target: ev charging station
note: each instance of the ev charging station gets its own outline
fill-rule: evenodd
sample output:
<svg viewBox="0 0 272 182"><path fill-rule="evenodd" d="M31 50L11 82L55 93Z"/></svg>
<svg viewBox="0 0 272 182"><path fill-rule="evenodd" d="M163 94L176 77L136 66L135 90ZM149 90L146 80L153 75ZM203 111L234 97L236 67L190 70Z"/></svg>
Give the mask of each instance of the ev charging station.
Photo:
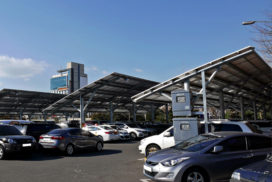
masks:
<svg viewBox="0 0 272 182"><path fill-rule="evenodd" d="M175 143L178 143L189 138L196 136L200 133L198 133L199 123L199 119L196 117L194 117L194 113L192 110L192 93L187 90L179 89L171 92L172 100L173 121Z"/></svg>

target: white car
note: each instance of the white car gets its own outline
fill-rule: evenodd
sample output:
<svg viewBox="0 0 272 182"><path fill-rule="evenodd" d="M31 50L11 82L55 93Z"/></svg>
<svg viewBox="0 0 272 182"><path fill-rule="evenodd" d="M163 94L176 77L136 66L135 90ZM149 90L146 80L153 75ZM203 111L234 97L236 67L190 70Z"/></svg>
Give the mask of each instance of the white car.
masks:
<svg viewBox="0 0 272 182"><path fill-rule="evenodd" d="M102 125L105 126L110 127L118 132L119 135L121 140L129 140L130 138L130 137L129 133L125 130L119 128L115 125Z"/></svg>
<svg viewBox="0 0 272 182"><path fill-rule="evenodd" d="M141 140L139 145L138 148L141 154L145 154L146 156L151 152L155 152L155 151L171 147L175 145L173 126L172 126L160 134L158 135L151 136ZM208 124L209 131L215 132L226 131L236 131L252 133L257 132L257 131L254 126L250 125L248 122L244 121L240 122L228 121L222 121L219 120L215 121L210 121L209 126ZM202 120L200 129L200 133L204 133L205 129L204 128L204 123Z"/></svg>
<svg viewBox="0 0 272 182"><path fill-rule="evenodd" d="M148 130L140 128L138 125L133 123L129 124L119 123L115 123L115 125L122 129L126 130L129 134L131 139L136 140L134 139L146 137L148 136Z"/></svg>
<svg viewBox="0 0 272 182"><path fill-rule="evenodd" d="M120 137L117 132L115 132L112 128L105 126L98 126L86 124L82 129L90 132L95 135L99 137L104 141L108 141L119 140L120 138Z"/></svg>

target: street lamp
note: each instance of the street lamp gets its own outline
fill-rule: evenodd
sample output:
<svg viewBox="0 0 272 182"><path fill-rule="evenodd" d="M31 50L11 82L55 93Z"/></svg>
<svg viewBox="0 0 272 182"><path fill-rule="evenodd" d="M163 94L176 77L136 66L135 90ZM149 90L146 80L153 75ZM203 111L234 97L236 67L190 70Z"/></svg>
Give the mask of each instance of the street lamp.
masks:
<svg viewBox="0 0 272 182"><path fill-rule="evenodd" d="M272 21L246 21L241 23L243 24L241 25L251 25L257 23L272 23Z"/></svg>

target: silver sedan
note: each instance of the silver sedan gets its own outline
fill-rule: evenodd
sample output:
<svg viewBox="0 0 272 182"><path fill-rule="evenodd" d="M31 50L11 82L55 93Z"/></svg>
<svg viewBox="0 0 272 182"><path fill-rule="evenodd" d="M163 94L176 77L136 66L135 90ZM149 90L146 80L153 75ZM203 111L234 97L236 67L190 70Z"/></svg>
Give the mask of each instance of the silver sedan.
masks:
<svg viewBox="0 0 272 182"><path fill-rule="evenodd" d="M101 151L103 148L103 140L86 131L82 130L78 128L68 128L66 129L56 129L51 131L46 134L40 136L40 138L39 142L44 149L58 149L61 151L66 152L67 155L73 155L75 151L75 150L80 149L95 148L97 152L98 151Z"/></svg>

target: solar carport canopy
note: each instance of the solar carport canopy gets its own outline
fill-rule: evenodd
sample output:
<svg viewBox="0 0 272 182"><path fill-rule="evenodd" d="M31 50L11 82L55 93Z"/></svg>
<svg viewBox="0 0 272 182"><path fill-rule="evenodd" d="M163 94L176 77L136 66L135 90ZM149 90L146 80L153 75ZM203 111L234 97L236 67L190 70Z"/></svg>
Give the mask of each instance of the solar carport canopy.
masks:
<svg viewBox="0 0 272 182"><path fill-rule="evenodd" d="M116 110L127 112L133 104L132 105L131 97L136 94L153 86L158 84L158 82L151 81L118 73L113 73L92 83L68 95L44 109L45 112L58 113L58 112L65 113L78 112L80 105L80 96L84 101L84 108L86 105L86 112L104 112L109 111L110 107L114 107L113 110L118 109ZM141 105L144 110L145 105ZM149 106L147 104L146 107L151 107Z"/></svg>
<svg viewBox="0 0 272 182"><path fill-rule="evenodd" d="M58 100L64 97L64 95L44 92L28 91L23 90L7 89L2 89L0 92L0 114L4 114L2 115L9 114L41 114L43 109Z"/></svg>
<svg viewBox="0 0 272 182"><path fill-rule="evenodd" d="M223 101L225 108L229 107L236 108L240 107L239 103L242 97L245 105L252 106L252 101L256 101L257 104L270 104L271 109L272 93L271 95L272 85L271 83L272 79L272 70L270 66L255 52L254 47L247 47L220 58L184 73L166 81L158 84L132 97L134 102L153 102L160 102L171 103L169 96L173 90L180 89L184 89L184 83L189 81L190 85L190 89L192 92L201 94L202 90L202 81L201 72L205 71L206 82L207 102L208 106L220 107L220 94L224 95L224 101ZM203 104L202 99L198 99L195 104Z"/></svg>

